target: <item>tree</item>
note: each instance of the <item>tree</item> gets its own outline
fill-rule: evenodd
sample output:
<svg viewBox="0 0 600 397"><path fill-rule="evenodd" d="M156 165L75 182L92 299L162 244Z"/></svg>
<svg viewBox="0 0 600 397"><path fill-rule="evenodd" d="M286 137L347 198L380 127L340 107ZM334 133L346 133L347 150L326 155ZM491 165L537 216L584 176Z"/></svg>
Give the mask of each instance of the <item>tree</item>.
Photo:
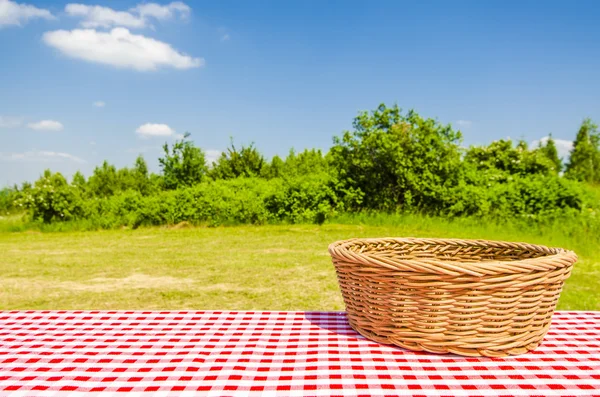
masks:
<svg viewBox="0 0 600 397"><path fill-rule="evenodd" d="M136 159L134 167L134 170L135 174L143 178L148 178L149 173L148 171L148 167L146 162L142 155L139 155Z"/></svg>
<svg viewBox="0 0 600 397"><path fill-rule="evenodd" d="M79 171L78 171L73 175L71 185L72 185L79 188L85 188L86 183L85 176Z"/></svg>
<svg viewBox="0 0 600 397"><path fill-rule="evenodd" d="M247 147L243 146L238 150L231 140L231 145L226 152L222 152L216 163L214 163L210 173L213 179L231 179L239 177L255 177L260 175L262 170L266 163L262 155L252 143Z"/></svg>
<svg viewBox="0 0 600 397"><path fill-rule="evenodd" d="M549 134L546 144L543 147L540 140L540 149L545 155L554 165L557 173L562 170L562 162L558 155L557 147L553 139L551 134Z"/></svg>
<svg viewBox="0 0 600 397"><path fill-rule="evenodd" d="M506 140L503 139L494 141L487 146L471 146L467 151L464 159L466 164L475 168L476 170L485 172L490 176L494 175L495 180L499 178L504 179L510 175L526 175L535 174L550 175L556 173L556 166L546 154L543 148L538 148L530 150L526 142L521 139L515 147L512 140L508 139Z"/></svg>
<svg viewBox="0 0 600 397"><path fill-rule="evenodd" d="M268 179L278 178L283 176L285 171L285 162L277 154L272 158L270 163L266 163L261 170L261 177Z"/></svg>
<svg viewBox="0 0 600 397"><path fill-rule="evenodd" d="M272 158L270 164L266 163L263 167L260 176L269 179L280 177L291 177L304 176L310 174L329 173L329 163L326 157L322 154L321 150L313 149L306 149L298 154L292 148L284 161L277 155Z"/></svg>
<svg viewBox="0 0 600 397"><path fill-rule="evenodd" d="M128 167L124 167L117 170L116 184L114 192L116 193L118 192L130 190L136 190L136 181L132 171Z"/></svg>
<svg viewBox="0 0 600 397"><path fill-rule="evenodd" d="M181 140L177 140L170 149L168 143L163 144L164 157L158 159L163 175L163 182L166 189L176 189L181 187L192 186L202 181L207 172L207 169L204 152L198 147L194 146L193 142L188 140L190 133L186 132Z"/></svg>
<svg viewBox="0 0 600 397"><path fill-rule="evenodd" d="M93 174L88 181L88 187L91 194L98 197L106 197L111 196L121 190L119 179L115 166L110 164L105 160L101 167L95 167Z"/></svg>
<svg viewBox="0 0 600 397"><path fill-rule="evenodd" d="M132 178L134 182L134 189L141 193L143 195L147 195L151 193L152 189L151 184L150 177L147 164L142 155L139 155L136 159L134 167L131 173Z"/></svg>
<svg viewBox="0 0 600 397"><path fill-rule="evenodd" d="M83 196L87 195L89 191L87 182L85 176L79 171L78 171L72 176L71 186L79 190L82 196Z"/></svg>
<svg viewBox="0 0 600 397"><path fill-rule="evenodd" d="M393 210L399 207L439 209L444 201L444 196L450 195L449 188L456 185L459 181L461 165L460 132L454 131L450 125L442 125L435 120L423 118L413 111L403 114L397 105L389 108L382 104L374 111L361 113L353 122L354 130L344 132L343 137L334 137L334 144L330 153L333 168L337 174L336 178L342 183L345 190L364 193L363 208Z"/></svg>
<svg viewBox="0 0 600 397"><path fill-rule="evenodd" d="M320 150L314 149L306 149L298 154L292 149L289 153L285 161L284 172L288 175L293 176L297 176L327 172L329 167L328 162Z"/></svg>
<svg viewBox="0 0 600 397"><path fill-rule="evenodd" d="M598 132L598 126L593 123L591 119L585 118L581 125L572 148L569 162L566 168L565 176L572 179L589 182L600 182L600 136Z"/></svg>

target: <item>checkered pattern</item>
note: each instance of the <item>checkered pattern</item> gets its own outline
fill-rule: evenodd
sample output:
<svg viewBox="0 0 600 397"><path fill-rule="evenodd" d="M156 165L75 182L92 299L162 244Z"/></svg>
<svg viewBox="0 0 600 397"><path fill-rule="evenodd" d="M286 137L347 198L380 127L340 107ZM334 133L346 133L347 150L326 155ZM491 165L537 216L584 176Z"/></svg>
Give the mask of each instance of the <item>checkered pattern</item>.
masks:
<svg viewBox="0 0 600 397"><path fill-rule="evenodd" d="M501 359L464 357L413 352L365 340L350 328L343 312L209 312L16 311L0 313L0 395L81 395L92 392L98 395L115 395L125 391L135 395L278 395L289 396L312 395L382 395L515 396L600 395L600 312L559 312L554 315L552 326L543 343L536 351L525 355Z"/></svg>

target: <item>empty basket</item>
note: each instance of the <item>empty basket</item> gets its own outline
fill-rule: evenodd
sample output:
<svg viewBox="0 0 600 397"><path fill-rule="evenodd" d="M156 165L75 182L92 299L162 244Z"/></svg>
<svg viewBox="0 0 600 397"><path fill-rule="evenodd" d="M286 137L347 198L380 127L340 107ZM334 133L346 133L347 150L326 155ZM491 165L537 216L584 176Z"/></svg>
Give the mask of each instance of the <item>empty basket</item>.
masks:
<svg viewBox="0 0 600 397"><path fill-rule="evenodd" d="M354 239L335 242L329 248L337 274L350 325L363 336L377 342L396 345L412 350L440 353L452 353L469 356L500 356L522 354L534 349L539 345L548 330L564 282L569 276L577 257L573 251L523 243L479 240L402 238L382 238L378 239Z"/></svg>

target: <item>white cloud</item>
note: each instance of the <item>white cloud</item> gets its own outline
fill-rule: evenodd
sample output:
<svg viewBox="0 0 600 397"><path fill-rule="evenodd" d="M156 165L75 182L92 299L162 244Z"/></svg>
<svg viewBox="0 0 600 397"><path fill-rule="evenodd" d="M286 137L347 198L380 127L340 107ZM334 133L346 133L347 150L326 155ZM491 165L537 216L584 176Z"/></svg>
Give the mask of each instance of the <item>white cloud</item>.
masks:
<svg viewBox="0 0 600 397"><path fill-rule="evenodd" d="M230 37L229 34L224 34L221 38L221 40L222 42L227 41L231 38Z"/></svg>
<svg viewBox="0 0 600 397"><path fill-rule="evenodd" d="M80 25L87 28L108 28L112 26L122 26L134 28L141 28L145 26L145 22L143 18L124 11L116 11L110 8L101 6L90 6L82 4L74 4L73 3L65 5L65 11L68 15L83 18L83 20Z"/></svg>
<svg viewBox="0 0 600 397"><path fill-rule="evenodd" d="M31 129L37 130L40 131L60 131L64 128L63 124L57 121L53 120L43 120L33 123L29 123L27 126Z"/></svg>
<svg viewBox="0 0 600 397"><path fill-rule="evenodd" d="M136 133L143 137L171 136L175 134L175 132L172 128L165 124L146 123L142 125L136 129Z"/></svg>
<svg viewBox="0 0 600 397"><path fill-rule="evenodd" d="M556 146L559 158L566 160L568 160L570 156L570 153L573 148L573 141L566 140L553 138ZM535 140L531 142L530 146L534 148L539 146L540 141L544 146L550 137L546 136L538 140Z"/></svg>
<svg viewBox="0 0 600 397"><path fill-rule="evenodd" d="M466 128L468 128L472 126L473 122L469 120L457 120L456 123L459 127Z"/></svg>
<svg viewBox="0 0 600 397"><path fill-rule="evenodd" d="M4 153L0 152L0 160L7 161L17 161L40 162L54 162L67 160L72 161L79 163L86 163L86 161L80 158L70 154L61 152L45 151L39 151L36 150L19 153Z"/></svg>
<svg viewBox="0 0 600 397"><path fill-rule="evenodd" d="M214 162L216 162L221 155L222 151L213 149L209 149L205 151L205 157L207 164L211 164Z"/></svg>
<svg viewBox="0 0 600 397"><path fill-rule="evenodd" d="M20 118L12 117L0 116L0 128L14 128L19 127L22 123L23 120Z"/></svg>
<svg viewBox="0 0 600 397"><path fill-rule="evenodd" d="M142 18L151 17L161 20L174 18L177 14L180 18L184 19L188 18L191 12L191 8L182 2L177 1L164 6L154 3L139 4L138 6L132 9L132 11L137 12Z"/></svg>
<svg viewBox="0 0 600 397"><path fill-rule="evenodd" d="M93 103L93 106L96 107L101 107L99 108L105 107L106 103L102 101L97 101Z"/></svg>
<svg viewBox="0 0 600 397"><path fill-rule="evenodd" d="M119 68L127 68L142 71L152 71L162 67L172 67L178 69L188 69L202 66L205 61L201 58L193 58L172 48L169 44L141 35L135 35L125 28L115 28L108 32L101 32L90 29L76 29L71 31L59 30L44 33L43 40L46 44L57 49L66 55L75 58L109 65Z"/></svg>
<svg viewBox="0 0 600 397"><path fill-rule="evenodd" d="M70 16L83 18L79 25L86 28L109 28L114 26L118 26L132 28L142 28L150 26L149 19L163 20L172 19L177 16L181 19L187 19L191 12L191 8L182 2L173 2L167 5L161 5L154 3L147 3L141 4L127 11L120 11L107 7L95 5L91 6L83 4L72 3L65 5L65 12Z"/></svg>
<svg viewBox="0 0 600 397"><path fill-rule="evenodd" d="M10 0L0 0L0 27L12 25L15 26L21 26L31 19L40 18L51 20L56 18L47 10L38 8L28 4L20 4Z"/></svg>

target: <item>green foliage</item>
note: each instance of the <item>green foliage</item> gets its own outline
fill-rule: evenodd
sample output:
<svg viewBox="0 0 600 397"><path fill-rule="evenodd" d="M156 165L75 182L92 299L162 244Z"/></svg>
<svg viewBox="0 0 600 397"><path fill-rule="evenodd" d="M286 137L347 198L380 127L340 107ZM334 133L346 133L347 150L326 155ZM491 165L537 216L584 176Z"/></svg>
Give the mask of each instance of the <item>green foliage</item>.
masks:
<svg viewBox="0 0 600 397"><path fill-rule="evenodd" d="M450 205L445 214L456 217L461 216L477 216L495 220L525 218L530 220L545 221L561 216L576 216L584 211L597 205L591 198L589 191L581 185L567 179L541 175L513 175L506 179L488 180L483 179L462 184L453 190L452 199L448 201Z"/></svg>
<svg viewBox="0 0 600 397"><path fill-rule="evenodd" d="M557 148L555 142L550 134L544 146L542 146L540 141L540 149L544 154L553 164L556 172L560 172L562 169L562 162L559 157Z"/></svg>
<svg viewBox="0 0 600 397"><path fill-rule="evenodd" d="M241 177L252 177L259 176L266 163L263 157L253 144L247 147L243 146L238 150L232 141L230 146L226 152L222 152L220 158L213 165L210 174L213 179L231 179Z"/></svg>
<svg viewBox="0 0 600 397"><path fill-rule="evenodd" d="M46 223L61 221L68 221L79 218L83 213L81 191L76 187L68 184L65 178L59 173L52 173L50 170L46 170L41 178L37 180L32 188L27 190L21 197L22 205L29 209L32 219Z"/></svg>
<svg viewBox="0 0 600 397"><path fill-rule="evenodd" d="M147 164L143 157L140 154L136 159L133 169L123 168L118 171L118 178L120 187L120 191L134 190L144 195L154 194L158 189L158 185L152 183Z"/></svg>
<svg viewBox="0 0 600 397"><path fill-rule="evenodd" d="M26 209L24 206L24 197L32 190L32 185L28 182L24 182L20 189L16 184L11 188L8 187L0 190L0 215L3 216L20 213Z"/></svg>
<svg viewBox="0 0 600 397"><path fill-rule="evenodd" d="M460 132L453 130L450 125L443 126L435 120L421 118L414 110L403 115L397 105L389 108L382 104L375 111L362 113L354 120L354 132L346 131L342 137L335 137L333 146L330 153L332 164L343 187L347 189L364 193L361 208L385 210L439 210L450 188L458 184L461 177L461 153L459 147L461 137Z"/></svg>
<svg viewBox="0 0 600 397"><path fill-rule="evenodd" d="M155 175L149 173L147 164L142 156L138 156L136 160L133 168L124 167L119 169L105 161L103 163L101 167L96 167L92 175L86 183L85 177L78 171L73 177L71 185L79 188L87 197L109 197L128 190L133 190L145 195L153 194L160 189L161 178Z"/></svg>
<svg viewBox="0 0 600 397"><path fill-rule="evenodd" d="M84 189L86 188L86 183L87 183L84 175L79 171L78 171L73 175L71 185Z"/></svg>
<svg viewBox="0 0 600 397"><path fill-rule="evenodd" d="M164 157L158 159L163 173L163 182L166 189L175 189L192 186L202 181L207 173L207 169L204 152L188 140L190 133L185 133L184 137L180 140L176 141L169 151L169 146L166 142L163 147Z"/></svg>
<svg viewBox="0 0 600 397"><path fill-rule="evenodd" d="M118 175L115 166L110 164L105 160L101 167L95 167L93 174L89 179L87 186L91 195L98 197L107 197L113 195L121 190L121 186L119 182L119 177L122 177L122 172Z"/></svg>
<svg viewBox="0 0 600 397"><path fill-rule="evenodd" d="M285 162L276 154L271 160L271 162L265 164L261 171L261 177L268 179L278 178L283 176L285 172Z"/></svg>
<svg viewBox="0 0 600 397"><path fill-rule="evenodd" d="M171 225L186 222L211 225L232 224L260 224L281 222L298 223L322 223L336 212L336 195L329 185L330 181L327 175L323 174L302 178L284 180L280 178L268 180L260 178L239 178L228 180L206 181L192 187L163 191L147 197L136 191L130 190L105 198L98 198L81 202L77 213L81 219L89 219L96 228L114 228L122 226L136 227L166 224Z"/></svg>
<svg viewBox="0 0 600 397"><path fill-rule="evenodd" d="M0 191L0 214L27 209L29 218L48 229L61 230L68 227L67 221L85 228L107 228L176 224L183 222L212 225L247 223L323 223L337 214L369 212L415 214L456 218L473 217L495 222L510 220L540 224L558 224L559 220L567 220L592 233L600 233L600 195L581 181L597 182L600 177L600 136L595 125L588 119L582 124L566 174L571 179L560 177L561 162L551 136L545 144L531 149L522 141L515 144L510 140L495 141L486 146L460 147L461 135L450 126L420 116L414 111L403 113L397 106L387 107L383 104L373 111L360 113L354 121L353 129L334 139L334 145L325 156L320 150L290 151L285 159L275 155L268 163L254 145L238 149L233 145L208 169L203 151L190 141L188 132L171 146L165 142L163 157L159 159L162 175L150 174L146 161L139 155L133 167L117 168L106 161L87 179L78 171L69 185L62 175L48 171L32 186L28 184Z"/></svg>
<svg viewBox="0 0 600 397"><path fill-rule="evenodd" d="M76 221L86 229L150 226L157 225L170 225L186 222L213 226L237 224L294 223L322 223L344 209L344 202L340 200L334 181L330 175L322 173L296 177L267 179L261 178L239 178L226 180L206 181L187 188L160 191L146 196L136 190L127 190L108 197L96 197L85 199L80 188L64 183L59 173L56 177L59 181L48 182L48 175L37 181L27 205L33 219L45 223L67 221ZM72 207L65 207L65 196L69 203Z"/></svg>
<svg viewBox="0 0 600 397"><path fill-rule="evenodd" d="M285 175L290 176L300 176L304 175L329 173L330 170L329 163L320 150L312 149L306 149L298 154L293 150L291 150L286 159L284 165Z"/></svg>
<svg viewBox="0 0 600 397"><path fill-rule="evenodd" d="M136 158L134 167L131 173L134 181L134 190L139 192L143 195L148 195L152 193L154 189L150 179L150 176L147 164L143 157L141 155Z"/></svg>
<svg viewBox="0 0 600 397"><path fill-rule="evenodd" d="M520 141L515 148L511 139L494 141L489 146L472 146L466 152L464 160L467 165L494 178L510 175L552 175L558 172L556 165L548 156L545 148L540 148L529 150L525 141Z"/></svg>
<svg viewBox="0 0 600 397"><path fill-rule="evenodd" d="M270 213L274 214L275 219L286 221L292 223L316 223L321 224L338 210L343 208L338 201L338 197L333 186L331 177L327 174L323 173L317 174L308 174L303 177L297 177L275 180L273 182L276 187L273 192L267 199L266 205Z"/></svg>
<svg viewBox="0 0 600 397"><path fill-rule="evenodd" d="M15 201L17 194L17 190L13 188L7 188L0 189L0 215L7 215L13 212L17 209Z"/></svg>
<svg viewBox="0 0 600 397"><path fill-rule="evenodd" d="M598 131L598 126L592 122L588 117L583 122L579 130L571 153L570 160L566 168L565 176L569 178L590 183L600 183L600 134Z"/></svg>
<svg viewBox="0 0 600 397"><path fill-rule="evenodd" d="M302 176L312 174L328 174L332 171L328 160L319 149L306 149L298 154L292 148L284 161L278 156L274 156L270 163L265 164L261 172L261 176L268 179L280 177L286 178Z"/></svg>

